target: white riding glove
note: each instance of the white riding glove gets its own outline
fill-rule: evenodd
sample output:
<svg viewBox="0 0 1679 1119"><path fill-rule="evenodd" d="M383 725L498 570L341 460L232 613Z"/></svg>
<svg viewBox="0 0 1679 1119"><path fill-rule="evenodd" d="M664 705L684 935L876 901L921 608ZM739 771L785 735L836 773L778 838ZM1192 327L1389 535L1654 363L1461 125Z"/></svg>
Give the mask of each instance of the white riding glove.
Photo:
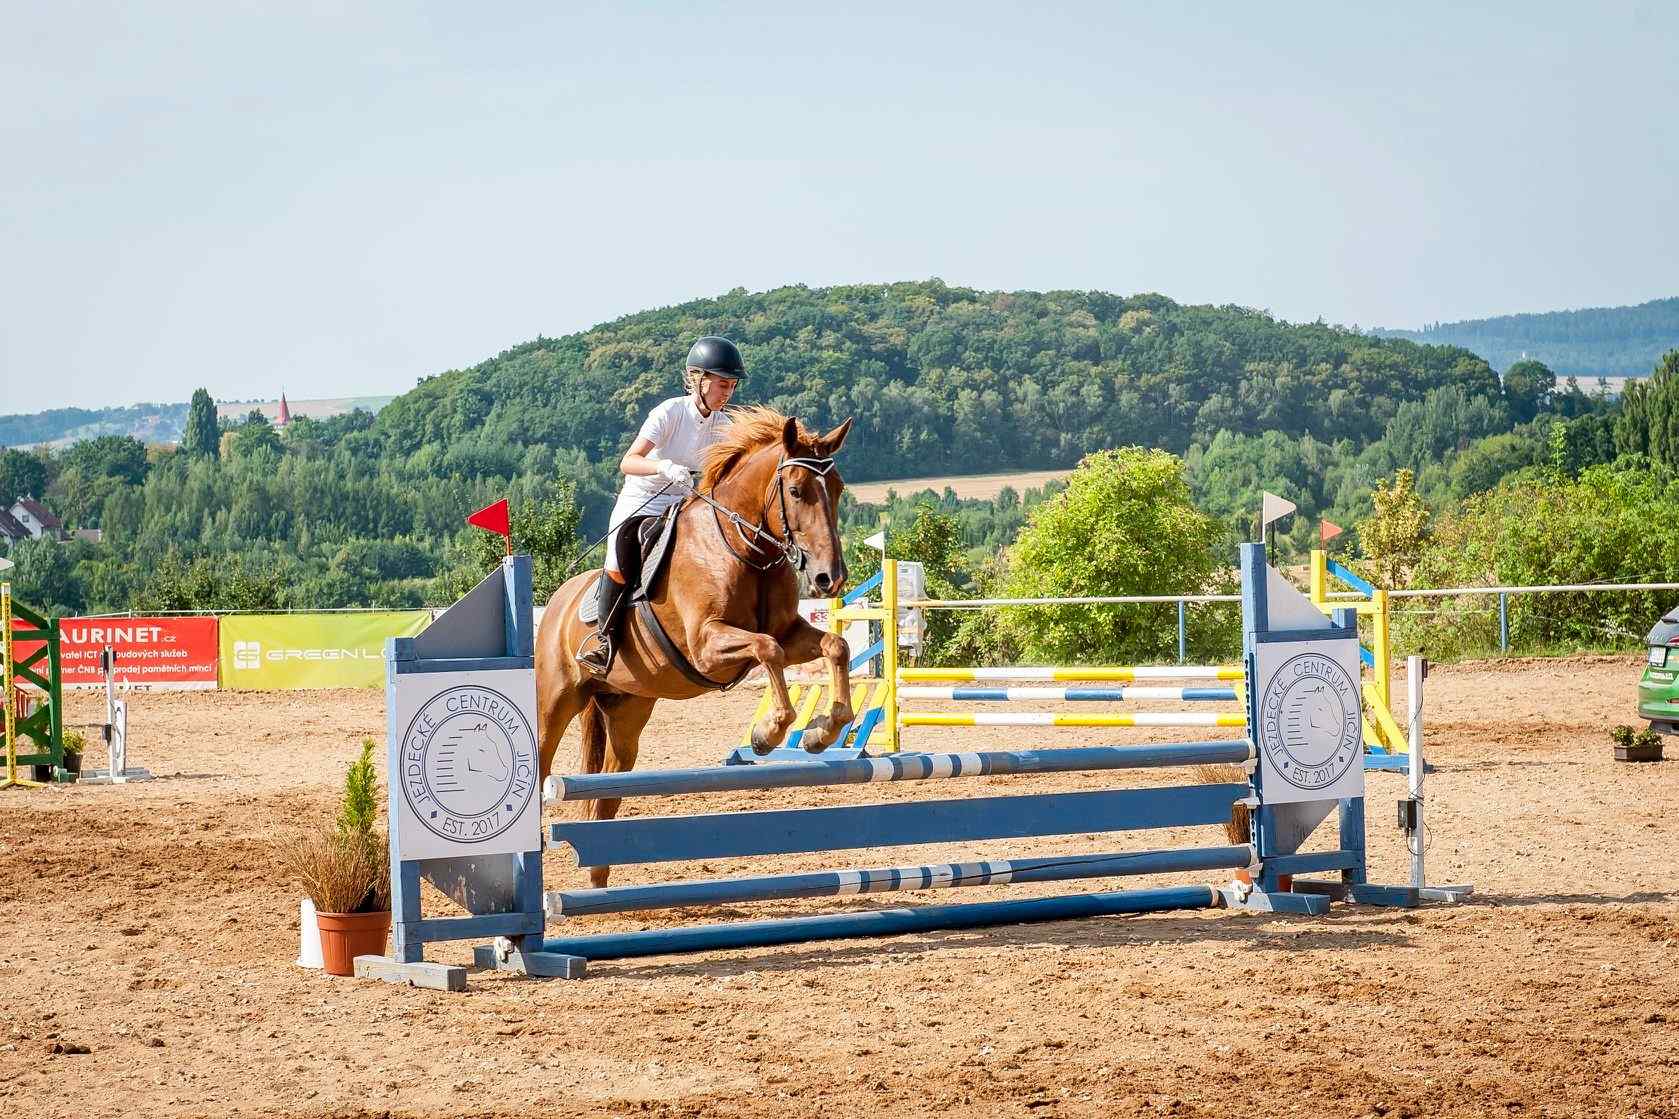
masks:
<svg viewBox="0 0 1679 1119"><path fill-rule="evenodd" d="M663 460L658 463L658 473L670 483L672 487L682 492L689 492L692 488L692 480L689 470L684 466L671 460Z"/></svg>

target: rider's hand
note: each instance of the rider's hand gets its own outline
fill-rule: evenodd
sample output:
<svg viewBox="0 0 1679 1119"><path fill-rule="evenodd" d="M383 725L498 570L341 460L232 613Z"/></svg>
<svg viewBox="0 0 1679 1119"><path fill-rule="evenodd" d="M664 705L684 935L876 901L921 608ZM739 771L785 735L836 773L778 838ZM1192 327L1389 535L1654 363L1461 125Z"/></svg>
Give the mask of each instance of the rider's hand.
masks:
<svg viewBox="0 0 1679 1119"><path fill-rule="evenodd" d="M665 460L658 463L658 474L667 480L671 486L685 492L692 489L692 480L688 468L673 461Z"/></svg>

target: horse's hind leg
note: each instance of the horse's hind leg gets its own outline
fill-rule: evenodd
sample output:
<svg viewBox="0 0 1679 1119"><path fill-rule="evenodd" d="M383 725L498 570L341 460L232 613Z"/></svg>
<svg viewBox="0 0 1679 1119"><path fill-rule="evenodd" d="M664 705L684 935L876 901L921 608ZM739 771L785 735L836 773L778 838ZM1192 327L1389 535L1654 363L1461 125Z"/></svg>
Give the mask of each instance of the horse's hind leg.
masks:
<svg viewBox="0 0 1679 1119"><path fill-rule="evenodd" d="M560 686L556 684L546 689L538 686L538 716L541 776L545 778L552 773L554 756L567 728L588 705L590 698L587 688L580 686Z"/></svg>
<svg viewBox="0 0 1679 1119"><path fill-rule="evenodd" d="M597 710L584 715L586 723L591 717L603 719L605 726L605 748L599 772L607 773L629 772L637 760L640 737L658 700L636 696L604 695L597 698ZM606 798L588 802L586 818L592 820L610 820L616 816L621 802L621 798ZM600 888L606 886L611 866L588 867L591 885Z"/></svg>

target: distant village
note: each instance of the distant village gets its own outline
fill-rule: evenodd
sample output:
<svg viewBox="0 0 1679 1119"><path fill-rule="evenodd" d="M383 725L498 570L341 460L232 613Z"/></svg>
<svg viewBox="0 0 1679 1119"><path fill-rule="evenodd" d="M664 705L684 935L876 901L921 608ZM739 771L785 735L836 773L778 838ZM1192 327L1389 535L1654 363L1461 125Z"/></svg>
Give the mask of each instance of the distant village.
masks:
<svg viewBox="0 0 1679 1119"><path fill-rule="evenodd" d="M95 528L71 530L33 494L0 494L0 502L9 502L0 508L0 554L9 552L21 541L45 539L59 541L78 539L100 544L102 531ZM239 424L255 410L282 431L295 417L325 419L359 408L377 413L393 396L337 398L289 402L282 391L277 401L216 402L217 418L222 424ZM152 444L172 444L179 441L186 408L181 405L181 418L167 432L151 427L123 432ZM81 432L71 436L33 445L59 448L84 438L95 438L95 433ZM118 434L102 431L97 434Z"/></svg>

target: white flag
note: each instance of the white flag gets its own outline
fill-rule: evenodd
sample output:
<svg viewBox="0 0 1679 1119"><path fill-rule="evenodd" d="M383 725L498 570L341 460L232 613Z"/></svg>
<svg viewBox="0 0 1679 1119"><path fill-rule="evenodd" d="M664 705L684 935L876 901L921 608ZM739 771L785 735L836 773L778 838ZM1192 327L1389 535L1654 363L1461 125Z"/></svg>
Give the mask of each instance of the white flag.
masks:
<svg viewBox="0 0 1679 1119"><path fill-rule="evenodd" d="M1295 503L1269 492L1263 492L1262 505L1262 520L1261 533L1277 520L1294 512L1297 507Z"/></svg>
<svg viewBox="0 0 1679 1119"><path fill-rule="evenodd" d="M885 532L883 530L864 540L865 544L884 554L886 543Z"/></svg>

